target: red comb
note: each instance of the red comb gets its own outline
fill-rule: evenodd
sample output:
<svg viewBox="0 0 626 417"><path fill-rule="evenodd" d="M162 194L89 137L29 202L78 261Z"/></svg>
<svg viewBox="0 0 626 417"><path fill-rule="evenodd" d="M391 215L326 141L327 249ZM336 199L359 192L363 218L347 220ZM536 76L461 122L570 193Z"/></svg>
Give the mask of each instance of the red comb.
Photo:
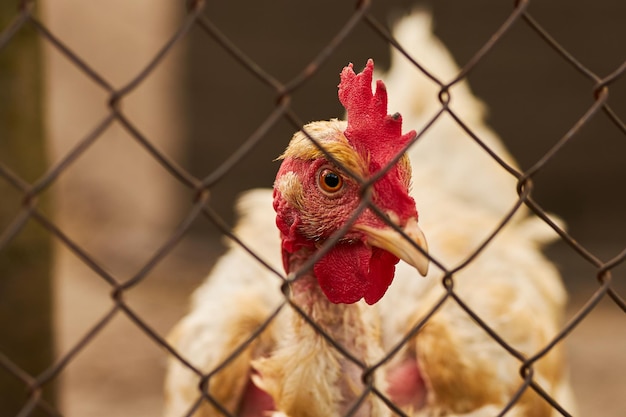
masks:
<svg viewBox="0 0 626 417"><path fill-rule="evenodd" d="M385 86L381 80L377 80L375 93L372 93L372 84L374 64L373 60L369 59L366 66L361 73L355 75L352 62L342 70L338 94L340 101L346 110L348 126L344 133L349 142L357 149L368 154L382 165L401 152L404 147L416 134L413 130L402 136L402 119L399 113L392 115L387 115L387 94Z"/></svg>

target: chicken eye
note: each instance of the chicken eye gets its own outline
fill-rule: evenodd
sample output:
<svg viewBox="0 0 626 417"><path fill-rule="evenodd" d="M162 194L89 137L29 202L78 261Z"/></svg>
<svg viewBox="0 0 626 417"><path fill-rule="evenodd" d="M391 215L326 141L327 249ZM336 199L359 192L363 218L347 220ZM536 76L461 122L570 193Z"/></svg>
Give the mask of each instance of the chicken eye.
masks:
<svg viewBox="0 0 626 417"><path fill-rule="evenodd" d="M320 171L318 183L322 191L329 193L335 193L341 190L343 186L343 178L336 172L330 169L324 169Z"/></svg>

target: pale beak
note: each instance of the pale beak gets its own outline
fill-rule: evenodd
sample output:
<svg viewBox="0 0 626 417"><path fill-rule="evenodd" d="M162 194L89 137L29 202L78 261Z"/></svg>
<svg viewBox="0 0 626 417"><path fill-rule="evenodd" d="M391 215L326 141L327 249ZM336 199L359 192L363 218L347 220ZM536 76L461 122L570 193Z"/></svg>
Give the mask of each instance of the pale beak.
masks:
<svg viewBox="0 0 626 417"><path fill-rule="evenodd" d="M353 228L363 232L366 236L368 244L385 250L396 256L414 267L418 270L421 275L425 276L428 271L429 259L424 253L428 253L428 246L424 235L417 223L417 219L412 218L407 221L405 227L401 230L409 237L411 242L391 227L378 228L360 224L355 224ZM422 249L424 254L414 246L411 241L416 245Z"/></svg>

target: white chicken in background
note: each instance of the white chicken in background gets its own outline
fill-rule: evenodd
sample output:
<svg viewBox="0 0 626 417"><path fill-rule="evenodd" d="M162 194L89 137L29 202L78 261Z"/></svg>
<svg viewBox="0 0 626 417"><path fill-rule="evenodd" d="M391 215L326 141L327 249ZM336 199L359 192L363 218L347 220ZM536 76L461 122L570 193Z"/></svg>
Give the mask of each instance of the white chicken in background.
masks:
<svg viewBox="0 0 626 417"><path fill-rule="evenodd" d="M204 374L224 365L208 379L208 392L226 412L243 417L280 416L311 416L338 417L346 413L364 388L351 366L303 320L287 304L263 332L248 345L242 345L284 301L279 278L234 242L193 296L190 313L180 321L170 335L171 344L181 356ZM375 373L375 386L408 416L493 417L501 412L522 385L520 362L489 336L451 297L399 351ZM408 151L412 169L412 195L419 211L419 223L426 236L431 257L450 271L466 261L495 229L517 201L516 179L499 165L445 112ZM529 358L549 343L560 327L567 297L555 267L542 256L541 247L556 236L541 220L528 216L524 206L478 256L453 275L454 293L509 345ZM344 337L343 345L352 349L356 338L364 338L367 347L359 359L370 365L378 362L420 322L445 294L442 270L432 263L425 279L412 266L401 261L396 267L395 277L381 300L370 306L361 301L354 304L337 304L340 322L355 311L361 327L353 336L334 328L325 331ZM389 93L389 109L401 111L405 126L420 131L442 107L437 97L440 88L394 49L389 73L381 74ZM277 229L271 189L250 191L239 200L236 236L277 271L282 271L281 242ZM415 12L395 25L394 36L402 46L440 80L448 81L460 71L441 42L432 33L431 18L426 12ZM450 88L451 109L495 154L514 167L515 163L495 134L485 125L485 109L463 80ZM576 413L562 348L559 344L533 365L533 380L570 414ZM165 417L186 416L200 397L200 376L172 357L165 385ZM561 414L529 387L505 416L550 417ZM378 397L370 393L354 415L371 417L395 415ZM206 400L191 415L201 417L225 415ZM229 355L241 347L241 353L228 361ZM335 377L328 376L332 367Z"/></svg>

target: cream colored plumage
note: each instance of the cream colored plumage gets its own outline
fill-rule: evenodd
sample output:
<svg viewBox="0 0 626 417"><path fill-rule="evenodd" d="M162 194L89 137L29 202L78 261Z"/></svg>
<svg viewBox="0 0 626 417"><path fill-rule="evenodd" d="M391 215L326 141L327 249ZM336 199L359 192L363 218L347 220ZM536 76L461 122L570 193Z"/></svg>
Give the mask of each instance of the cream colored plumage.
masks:
<svg viewBox="0 0 626 417"><path fill-rule="evenodd" d="M430 254L450 270L460 265L482 244L516 202L515 179L501 167L463 131L449 115L443 114L409 151L413 173L413 194L420 214L420 225L428 240ZM566 295L555 267L540 254L541 246L556 236L543 222L533 217L522 207L513 219L477 257L453 276L455 293L504 340L528 357L543 348L560 328ZM416 359L426 387L426 397L414 407L408 404L403 408L409 416L497 416L523 382L519 375L520 362L499 345L453 300L449 298L418 333L376 376L376 386L386 390L386 371L400 368L404 362ZM239 398L249 382L252 362L264 375L258 385L282 398L275 416L340 416L343 411L331 408L344 393L335 390L332 378L339 372L358 373L339 353L314 334L305 340L318 340L317 345L298 345L297 332L314 332L286 305L265 331L209 380L209 393L233 414L239 409ZM194 294L190 312L174 329L169 338L178 352L197 368L206 373L224 361L232 351L243 343L283 301L279 279L237 245L232 244L227 254L220 259L206 281ZM371 364L382 358L446 293L441 283L442 271L433 264L424 279L412 267L401 262L397 267L395 280L381 301L370 307L361 302L352 305L365 347L361 359ZM385 80L389 94L389 109L402 112L405 127L420 130L439 110L438 87L397 52L393 52L390 72L377 76ZM282 271L279 241L274 219L271 190L252 190L242 197L238 206L240 218L234 234L278 271ZM429 14L416 12L398 22L393 33L410 54L444 82L453 78L459 70L443 45L432 34ZM485 124L485 107L471 92L464 81L451 87L451 108L486 145L513 167L515 163L495 134ZM166 417L185 416L199 397L200 377L172 358L165 387ZM562 347L558 346L534 366L534 380L570 413L575 413ZM506 416L555 416L560 414L535 393L528 389ZM371 396L356 415L376 417L393 415L386 405ZM205 402L193 416L219 416L215 408ZM289 364L309 361L311 365L292 372ZM327 385L328 390L310 391L310 384ZM287 379L288 386L271 385ZM261 359L278 350L273 359Z"/></svg>

